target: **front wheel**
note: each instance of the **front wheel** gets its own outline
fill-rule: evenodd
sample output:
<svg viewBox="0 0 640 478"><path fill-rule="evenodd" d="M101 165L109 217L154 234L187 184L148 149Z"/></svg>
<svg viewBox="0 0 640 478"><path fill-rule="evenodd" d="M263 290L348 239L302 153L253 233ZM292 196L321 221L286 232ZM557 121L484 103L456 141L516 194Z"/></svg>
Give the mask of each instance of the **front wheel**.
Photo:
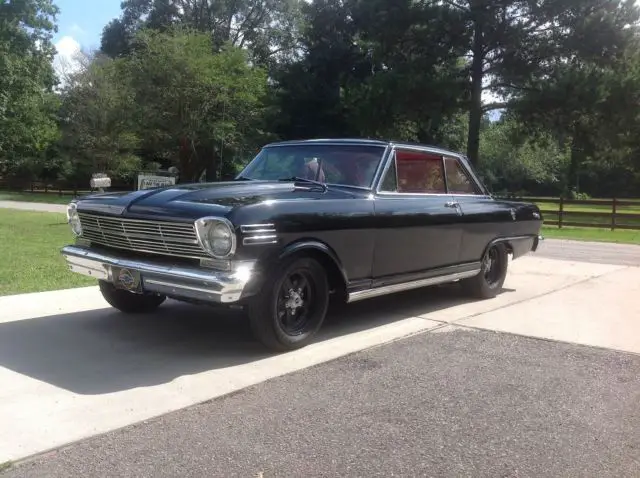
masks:
<svg viewBox="0 0 640 478"><path fill-rule="evenodd" d="M326 272L320 263L309 257L299 257L287 261L272 272L265 282L262 291L248 303L247 311L254 336L267 347L276 351L286 351L300 348L308 344L324 322L329 302L329 286Z"/></svg>
<svg viewBox="0 0 640 478"><path fill-rule="evenodd" d="M99 281L99 288L105 300L113 307L123 312L132 314L147 313L155 310L166 300L166 296L153 294L136 294L125 290L119 289L109 282L103 281Z"/></svg>
<svg viewBox="0 0 640 478"><path fill-rule="evenodd" d="M504 244L499 243L491 246L486 251L481 264L481 271L478 275L462 281L462 285L468 293L474 297L481 299L486 299L493 298L501 291L506 277L508 265L508 253Z"/></svg>

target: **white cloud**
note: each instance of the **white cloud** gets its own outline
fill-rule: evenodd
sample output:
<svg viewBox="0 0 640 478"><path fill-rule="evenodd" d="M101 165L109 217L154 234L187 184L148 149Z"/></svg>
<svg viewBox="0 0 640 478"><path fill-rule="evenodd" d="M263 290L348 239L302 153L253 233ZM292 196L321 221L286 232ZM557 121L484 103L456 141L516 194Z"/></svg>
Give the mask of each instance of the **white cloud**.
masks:
<svg viewBox="0 0 640 478"><path fill-rule="evenodd" d="M71 36L67 35L59 39L54 45L57 51L53 63L54 68L61 82L64 84L67 77L77 71L78 71L81 66L79 60L79 56L81 53L81 44Z"/></svg>

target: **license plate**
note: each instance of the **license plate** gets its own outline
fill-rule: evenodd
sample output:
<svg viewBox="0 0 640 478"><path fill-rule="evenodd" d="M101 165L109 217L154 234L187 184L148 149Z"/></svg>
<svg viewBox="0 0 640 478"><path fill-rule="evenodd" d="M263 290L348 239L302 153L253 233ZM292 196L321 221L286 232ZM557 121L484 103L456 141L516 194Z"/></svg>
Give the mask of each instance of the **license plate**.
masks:
<svg viewBox="0 0 640 478"><path fill-rule="evenodd" d="M114 285L118 288L133 292L141 292L141 286L140 273L137 271L124 268L112 268L113 275Z"/></svg>

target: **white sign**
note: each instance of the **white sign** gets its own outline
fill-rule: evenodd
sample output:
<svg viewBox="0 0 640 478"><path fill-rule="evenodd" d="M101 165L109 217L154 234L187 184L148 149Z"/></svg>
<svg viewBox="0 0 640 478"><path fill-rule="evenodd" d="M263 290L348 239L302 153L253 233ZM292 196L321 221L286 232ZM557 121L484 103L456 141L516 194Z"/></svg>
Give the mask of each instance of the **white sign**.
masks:
<svg viewBox="0 0 640 478"><path fill-rule="evenodd" d="M149 174L138 174L138 190L169 186L175 185L175 176L161 176Z"/></svg>

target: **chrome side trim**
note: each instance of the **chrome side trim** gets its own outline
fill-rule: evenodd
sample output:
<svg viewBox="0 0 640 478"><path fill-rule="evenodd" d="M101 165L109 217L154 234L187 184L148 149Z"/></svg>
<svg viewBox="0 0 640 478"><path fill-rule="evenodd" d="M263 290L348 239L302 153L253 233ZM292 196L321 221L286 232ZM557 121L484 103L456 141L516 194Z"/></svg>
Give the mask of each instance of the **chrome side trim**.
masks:
<svg viewBox="0 0 640 478"><path fill-rule="evenodd" d="M275 232L275 225L270 223L268 224L259 224L241 225L240 228L241 233L245 234L250 233L256 233Z"/></svg>
<svg viewBox="0 0 640 478"><path fill-rule="evenodd" d="M243 245L248 245L269 244L276 244L278 241L278 235L258 235L256 236L247 237L243 238Z"/></svg>
<svg viewBox="0 0 640 478"><path fill-rule="evenodd" d="M347 300L348 303L399 292L434 285L442 284L472 277L480 273L481 269L479 268L468 271L444 275L397 284L359 291L349 293Z"/></svg>
<svg viewBox="0 0 640 478"><path fill-rule="evenodd" d="M231 271L218 271L185 265L174 265L149 259L142 260L125 258L112 253L100 252L79 246L66 246L61 251L70 269L74 272L102 280L112 281L113 273L112 268L126 268L140 273L142 285L145 291L154 292L174 297L195 299L207 302L230 303L237 302L242 296L245 286L254 277L253 263L242 263Z"/></svg>
<svg viewBox="0 0 640 478"><path fill-rule="evenodd" d="M248 225L241 225L240 230L243 235L243 245L248 246L254 245L273 244L278 243L278 237L276 233L276 229L274 224L250 224Z"/></svg>

